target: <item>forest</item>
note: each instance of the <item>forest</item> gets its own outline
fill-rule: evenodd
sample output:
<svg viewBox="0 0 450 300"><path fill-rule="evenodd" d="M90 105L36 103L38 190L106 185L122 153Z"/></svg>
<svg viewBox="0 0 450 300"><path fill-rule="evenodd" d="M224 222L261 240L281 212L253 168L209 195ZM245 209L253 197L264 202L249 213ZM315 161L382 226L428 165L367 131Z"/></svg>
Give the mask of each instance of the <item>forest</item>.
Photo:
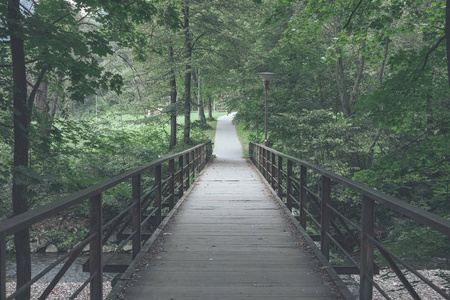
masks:
<svg viewBox="0 0 450 300"><path fill-rule="evenodd" d="M274 72L268 92L268 139L274 149L321 166L340 175L350 178L448 219L450 214L450 0L333 0L244 0L240 1L188 0L133 1L79 0L9 0L0 2L0 186L0 221L44 204L175 151L192 146L208 139L207 131L219 112L237 111L235 122L243 138L264 143L264 90L258 72ZM409 239L421 239L426 246L437 237L401 218L386 215L382 222L394 245L404 251ZM449 243L443 243L422 249L419 260L450 252ZM343 206L354 207L354 200L337 194ZM120 205L120 200L105 199L110 206Z"/></svg>

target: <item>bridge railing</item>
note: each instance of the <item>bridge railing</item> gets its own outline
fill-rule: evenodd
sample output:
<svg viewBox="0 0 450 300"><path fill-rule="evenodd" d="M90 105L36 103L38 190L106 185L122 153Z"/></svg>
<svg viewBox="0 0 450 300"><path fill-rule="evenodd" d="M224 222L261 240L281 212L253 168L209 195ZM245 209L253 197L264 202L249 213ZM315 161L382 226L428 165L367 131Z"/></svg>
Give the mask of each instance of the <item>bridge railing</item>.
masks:
<svg viewBox="0 0 450 300"><path fill-rule="evenodd" d="M391 299L388 294L374 279L374 274L378 272L374 254L384 259L384 263L388 265L398 278L413 299L421 299L415 287L416 283L407 279L406 273L414 274L418 281L422 281L445 299L450 299L450 295L443 289L429 279L409 264L401 257L395 254L376 237L377 217L374 210L381 207L401 216L409 218L422 225L442 234L442 238L448 242L450 235L450 220L448 220L356 182L323 169L318 166L274 150L268 147L251 142L249 146L250 159L274 190L290 212L295 215L300 225L316 244L320 244L320 251L327 260L337 256L332 251L340 253L352 265L345 267L339 266L334 268L338 274L359 274L360 284L359 297L363 300L373 299L374 288L387 299ZM336 189L348 194L359 194L360 200L359 214L351 217L344 212L337 209L342 206L334 197ZM344 238L354 241L354 246L348 247L348 242L343 243Z"/></svg>
<svg viewBox="0 0 450 300"><path fill-rule="evenodd" d="M172 209L177 201L189 187L196 173L200 172L206 164L212 153L211 143L207 142L182 152L159 159L139 168L132 170L48 204L13 217L0 223L0 300L13 299L28 289L36 282L50 272L55 266L61 267L42 293L39 299L46 299L86 246L89 246L89 263L88 268L91 276L74 292L70 299L75 299L89 283L90 299L103 299L103 275L105 266L111 261L112 257L128 243L132 244L132 258L138 254L145 239L163 220L163 212ZM7 239L22 230L29 229L35 224L41 222L50 217L58 215L80 205L86 205L87 201L89 208L89 218L88 222L89 232L84 240L79 241L77 245L66 254L59 258L21 287L18 287L14 293L7 295L6 290L6 257L11 249L7 249ZM127 208L106 221L103 217L102 200L102 194L120 184L128 185L130 192L128 199ZM118 245L117 250L106 258L102 252L103 247L113 234L123 236L122 242Z"/></svg>

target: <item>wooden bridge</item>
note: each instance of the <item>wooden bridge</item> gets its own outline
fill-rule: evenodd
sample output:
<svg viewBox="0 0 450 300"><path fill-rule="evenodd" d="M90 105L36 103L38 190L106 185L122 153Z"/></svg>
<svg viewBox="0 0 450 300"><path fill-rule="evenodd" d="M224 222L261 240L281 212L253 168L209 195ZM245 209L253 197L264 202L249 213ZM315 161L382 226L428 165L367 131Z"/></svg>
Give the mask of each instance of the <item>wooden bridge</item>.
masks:
<svg viewBox="0 0 450 300"><path fill-rule="evenodd" d="M13 299L46 274L41 272L11 295L6 295L6 239L16 232L28 228L43 219L86 201L90 203L90 232L86 239L48 268L64 263L62 267L40 298L45 299L85 246L90 245L89 271L91 275L71 298L75 299L88 285L91 299L171 299L355 299L338 274L360 274L359 299L372 299L375 290L387 299L391 299L388 291L384 291L373 278L379 267L374 262L374 251L378 252L401 281L412 299L421 299L420 294L403 273L409 272L428 285L443 299L450 299L450 295L442 288L427 278L389 250L374 235L376 219L374 209L376 203L441 233L444 239L450 238L450 222L446 220L303 161L288 156L261 145L250 144L250 160L243 159L241 147L229 117L222 118L218 124L213 161L206 164L211 153L207 143L157 161L104 182L51 204L12 218L0 223L0 300ZM113 234L122 238L118 250L131 243L133 260L129 266L115 266L122 273L109 295L104 295L102 287L103 273L111 268L111 262L102 253L102 247ZM119 184L127 184L130 189L130 206L111 220L102 220L102 193ZM357 224L336 209L333 203L332 190L343 188L361 195L361 224ZM337 252L348 261L348 265L333 266L330 262ZM358 251L348 251L348 243L342 244L343 237L350 236Z"/></svg>

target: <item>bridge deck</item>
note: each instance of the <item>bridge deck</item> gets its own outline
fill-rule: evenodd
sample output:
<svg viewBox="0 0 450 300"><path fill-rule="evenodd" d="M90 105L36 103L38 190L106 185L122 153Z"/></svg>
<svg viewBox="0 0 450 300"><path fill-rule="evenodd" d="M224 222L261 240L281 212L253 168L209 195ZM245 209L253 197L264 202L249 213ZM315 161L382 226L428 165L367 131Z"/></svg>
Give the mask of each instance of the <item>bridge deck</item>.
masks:
<svg viewBox="0 0 450 300"><path fill-rule="evenodd" d="M217 132L215 153L217 157L214 161L204 172L170 224L164 231L162 241L156 248L146 268L139 271L136 281L126 289L125 299L339 299L340 297L334 285L321 269L312 253L302 247L302 241L292 227L270 192L253 169L242 157L242 152L229 116L221 120Z"/></svg>

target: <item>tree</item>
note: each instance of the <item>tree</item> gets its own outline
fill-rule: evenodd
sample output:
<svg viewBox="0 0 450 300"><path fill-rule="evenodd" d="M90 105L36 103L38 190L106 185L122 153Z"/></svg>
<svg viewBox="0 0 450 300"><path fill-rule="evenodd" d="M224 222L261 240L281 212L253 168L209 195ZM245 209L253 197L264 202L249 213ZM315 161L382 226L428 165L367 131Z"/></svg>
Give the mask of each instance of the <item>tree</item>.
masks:
<svg viewBox="0 0 450 300"><path fill-rule="evenodd" d="M85 95L91 94L99 87L120 92L121 77L103 71L96 57L105 56L112 53L110 41L120 40L119 32L127 33L129 38L131 21L141 21L152 16L153 6L145 1L126 1L119 3L111 3L103 1L90 1L89 7L80 2L71 3L61 0L52 0L23 4L18 0L10 0L0 5L1 23L6 25L1 32L2 50L9 44L10 55L6 57L6 52L2 51L2 62L11 62L2 66L2 74L8 74L8 69L12 69L12 90L13 106L12 111L14 131L14 152L12 194L13 209L16 216L29 209L27 186L29 170L28 154L30 147L30 129L35 97L42 83L51 81L54 76L65 78L72 84L66 86L65 91L74 100L83 101ZM29 257L29 234L27 229L16 234L15 239L17 263L18 288L31 278L31 265ZM34 79L30 93L27 92L27 76ZM19 299L29 299L29 288ZM113 21L121 19L119 28ZM98 14L99 9L110 14ZM103 24L95 23L94 19ZM124 25L127 30L122 31Z"/></svg>

